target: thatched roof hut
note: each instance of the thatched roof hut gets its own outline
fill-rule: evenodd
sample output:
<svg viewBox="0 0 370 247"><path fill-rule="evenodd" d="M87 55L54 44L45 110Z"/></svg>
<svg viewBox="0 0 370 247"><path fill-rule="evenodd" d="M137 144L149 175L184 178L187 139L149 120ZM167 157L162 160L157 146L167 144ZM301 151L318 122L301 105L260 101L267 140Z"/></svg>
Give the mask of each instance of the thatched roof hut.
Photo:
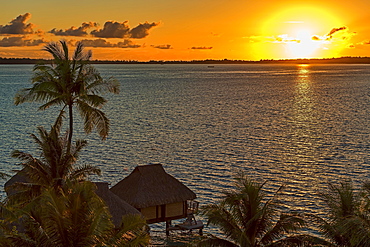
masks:
<svg viewBox="0 0 370 247"><path fill-rule="evenodd" d="M14 175L4 184L4 188L6 192L7 196L10 196L16 193L16 190L11 186L14 185L16 183L25 183L29 182L29 180L26 173L25 173L24 169L23 169L19 171Z"/></svg>
<svg viewBox="0 0 370 247"><path fill-rule="evenodd" d="M115 185L110 190L122 199L140 211L146 218L148 223L162 222L174 219L184 218L187 214L187 201L192 200L196 198L196 194L174 177L165 172L161 164L153 164L151 165L137 166L131 174Z"/></svg>
<svg viewBox="0 0 370 247"><path fill-rule="evenodd" d="M112 221L117 228L121 223L122 219L123 216L129 214L141 214L138 210L133 207L109 190L108 183L104 182L94 182L97 187L96 193L99 197L103 199L107 205L112 216Z"/></svg>
<svg viewBox="0 0 370 247"><path fill-rule="evenodd" d="M121 223L123 216L129 214L141 214L139 211L109 190L108 183L102 182L94 182L97 187L96 193L107 205L110 212L112 216L112 221L114 225L118 227ZM29 182L27 175L22 169L9 179L4 185L5 190L8 196L13 195L17 191L11 186L18 182L23 183Z"/></svg>

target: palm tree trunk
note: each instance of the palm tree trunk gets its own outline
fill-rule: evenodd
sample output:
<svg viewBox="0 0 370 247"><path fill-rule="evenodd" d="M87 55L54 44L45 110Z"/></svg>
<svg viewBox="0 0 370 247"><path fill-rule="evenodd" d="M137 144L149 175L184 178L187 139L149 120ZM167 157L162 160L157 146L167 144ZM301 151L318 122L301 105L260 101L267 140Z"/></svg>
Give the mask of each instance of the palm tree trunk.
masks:
<svg viewBox="0 0 370 247"><path fill-rule="evenodd" d="M68 138L67 151L67 155L70 154L71 144L72 144L73 128L73 109L72 104L69 104L69 131Z"/></svg>

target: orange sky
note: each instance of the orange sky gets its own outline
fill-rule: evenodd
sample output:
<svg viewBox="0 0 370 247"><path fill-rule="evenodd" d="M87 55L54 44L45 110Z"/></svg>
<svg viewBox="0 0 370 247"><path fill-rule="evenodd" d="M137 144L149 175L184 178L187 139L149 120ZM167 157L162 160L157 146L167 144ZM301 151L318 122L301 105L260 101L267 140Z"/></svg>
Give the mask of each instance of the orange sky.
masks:
<svg viewBox="0 0 370 247"><path fill-rule="evenodd" d="M84 40L86 46L93 51L93 59L132 60L183 60L206 59L238 59L245 60L336 57L345 56L370 56L370 1L356 0L349 1L337 0L294 1L282 0L249 1L243 0L190 0L184 1L162 0L107 0L103 1L91 0L64 0L63 2L38 0L3 1L0 13L0 57L20 57L43 58L48 55L40 49L48 42L65 39L72 45L79 40Z"/></svg>

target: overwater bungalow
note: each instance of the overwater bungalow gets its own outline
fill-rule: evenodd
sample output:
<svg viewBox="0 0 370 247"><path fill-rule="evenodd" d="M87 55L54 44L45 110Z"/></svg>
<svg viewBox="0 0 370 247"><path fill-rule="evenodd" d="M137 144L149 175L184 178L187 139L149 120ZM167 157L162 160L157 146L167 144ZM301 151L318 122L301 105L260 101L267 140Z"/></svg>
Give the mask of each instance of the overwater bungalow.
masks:
<svg viewBox="0 0 370 247"><path fill-rule="evenodd" d="M161 164L152 164L150 165L137 166L132 173L111 188L110 190L122 199L140 211L146 219L148 224L160 222L166 222L166 226L167 234L171 220L186 218L193 213L197 208L197 204L190 203L196 198L196 194L178 180L166 172ZM202 224L200 228L204 228Z"/></svg>

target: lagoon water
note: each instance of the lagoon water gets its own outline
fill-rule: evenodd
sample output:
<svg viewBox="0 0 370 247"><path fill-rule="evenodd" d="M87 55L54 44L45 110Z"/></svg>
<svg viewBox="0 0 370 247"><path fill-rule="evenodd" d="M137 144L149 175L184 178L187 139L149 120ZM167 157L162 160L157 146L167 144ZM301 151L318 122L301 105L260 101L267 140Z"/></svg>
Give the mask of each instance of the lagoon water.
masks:
<svg viewBox="0 0 370 247"><path fill-rule="evenodd" d="M103 108L111 122L111 130L107 141L101 141L95 132L86 136L81 132L77 135L88 140L89 145L84 151L80 162L100 166L103 176L91 178L96 181L105 181L113 185L130 173L135 166L152 163L162 163L167 172L180 180L194 191L202 205L215 201L222 195L222 191L233 186L233 177L240 169L257 181L267 181L266 190L269 195L285 184L282 198L286 210L303 210L314 213L320 213L322 209L318 194L330 182L337 182L351 178L357 185L370 177L370 65L216 65L211 68L206 65L148 65L95 65L104 77L113 76L121 82L121 93L117 95L106 95L110 102ZM37 154L35 147L29 137L29 133L36 133L36 126L50 126L54 120L56 109L39 112L37 103L14 106L13 98L17 90L30 86L30 78L32 74L32 65L0 65L0 137L1 171L8 173L17 167L17 160L10 158L11 150L18 149Z"/></svg>

